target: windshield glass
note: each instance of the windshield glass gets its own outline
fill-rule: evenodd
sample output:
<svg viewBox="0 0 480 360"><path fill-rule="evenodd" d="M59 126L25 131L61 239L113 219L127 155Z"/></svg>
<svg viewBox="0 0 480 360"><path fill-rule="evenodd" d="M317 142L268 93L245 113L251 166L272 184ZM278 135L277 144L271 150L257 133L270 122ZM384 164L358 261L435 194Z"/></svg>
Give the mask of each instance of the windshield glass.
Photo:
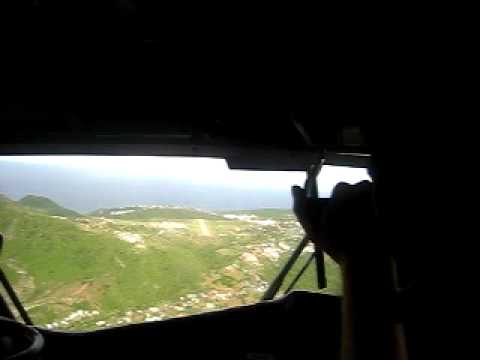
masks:
<svg viewBox="0 0 480 360"><path fill-rule="evenodd" d="M273 172L229 170L224 160L207 158L72 156L0 156L0 231L5 237L4 251L0 260L3 268L33 320L38 325L56 329L83 330L158 320L258 302L266 288L303 235L303 231L291 211L290 187L295 184L304 185L305 172ZM328 196L334 185L340 181L355 182L369 178L365 170L326 166L320 176L319 191L321 196ZM323 291L339 295L340 283L338 268L327 256L326 267L329 287ZM314 269L312 265L295 287L316 291ZM295 273L312 250L310 246L291 273Z"/></svg>

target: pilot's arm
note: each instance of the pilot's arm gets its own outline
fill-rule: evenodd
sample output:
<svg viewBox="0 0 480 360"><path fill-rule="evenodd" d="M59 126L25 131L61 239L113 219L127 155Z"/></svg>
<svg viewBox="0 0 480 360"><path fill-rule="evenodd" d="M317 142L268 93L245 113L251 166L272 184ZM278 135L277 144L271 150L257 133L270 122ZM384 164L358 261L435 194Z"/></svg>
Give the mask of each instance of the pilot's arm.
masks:
<svg viewBox="0 0 480 360"><path fill-rule="evenodd" d="M328 206L323 210L317 200L307 198L303 189L299 187L293 187L294 210L299 220L311 239L340 265L343 282L342 321L342 360L373 359L385 359L406 360L406 352L400 326L395 324L392 310L395 292L392 260L384 246L386 239L379 229L373 196L373 185L365 181L356 185L338 184L334 190Z"/></svg>

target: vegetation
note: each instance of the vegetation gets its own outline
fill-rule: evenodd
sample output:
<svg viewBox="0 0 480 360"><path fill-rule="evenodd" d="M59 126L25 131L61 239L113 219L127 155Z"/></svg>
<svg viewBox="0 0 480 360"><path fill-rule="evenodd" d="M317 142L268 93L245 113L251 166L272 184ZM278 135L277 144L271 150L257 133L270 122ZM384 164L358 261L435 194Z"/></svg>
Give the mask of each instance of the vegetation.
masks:
<svg viewBox="0 0 480 360"><path fill-rule="evenodd" d="M62 207L50 199L42 196L28 195L18 201L20 204L27 207L44 212L49 215L53 216L70 217L81 217L82 215L72 210Z"/></svg>
<svg viewBox="0 0 480 360"><path fill-rule="evenodd" d="M255 221L226 219L222 216L191 209L164 207L151 208L139 207L100 210L84 218L53 214L50 200L29 199L16 202L0 196L0 230L6 238L1 264L36 323L53 328L74 329L87 329L180 316L216 309L256 302L302 236L302 232L289 210L269 209L240 212L270 219L269 225L262 225ZM327 275L331 286L327 291L333 293L340 292L338 272L331 259L327 259ZM315 289L315 275L312 266L299 283L300 288ZM117 213L125 210L133 210L126 213Z"/></svg>

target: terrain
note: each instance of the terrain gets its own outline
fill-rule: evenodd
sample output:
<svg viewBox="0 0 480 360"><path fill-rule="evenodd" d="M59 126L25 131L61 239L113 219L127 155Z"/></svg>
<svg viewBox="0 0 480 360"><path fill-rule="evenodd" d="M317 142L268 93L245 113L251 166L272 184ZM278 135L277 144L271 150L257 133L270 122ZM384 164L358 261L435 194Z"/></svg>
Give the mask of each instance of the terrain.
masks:
<svg viewBox="0 0 480 360"><path fill-rule="evenodd" d="M289 209L263 209L214 212L166 205L132 206L97 210L88 214L80 214L59 205L45 197L29 195L17 202L0 195L0 230L6 238L0 261L2 266L35 323L50 328L76 330L83 330L170 318L257 302L274 276L303 235L303 231ZM329 288L323 291L339 294L340 284L338 268L327 256L326 263ZM299 282L297 288L315 290L315 273L312 265ZM308 248L285 283L293 277L313 250Z"/></svg>

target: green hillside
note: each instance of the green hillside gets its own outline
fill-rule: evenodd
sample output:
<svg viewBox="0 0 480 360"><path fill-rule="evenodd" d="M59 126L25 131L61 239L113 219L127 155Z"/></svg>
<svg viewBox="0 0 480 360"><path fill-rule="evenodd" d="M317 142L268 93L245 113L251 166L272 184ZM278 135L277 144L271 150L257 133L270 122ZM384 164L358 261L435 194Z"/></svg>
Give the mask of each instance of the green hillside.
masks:
<svg viewBox="0 0 480 360"><path fill-rule="evenodd" d="M19 204L37 210L42 211L49 215L53 216L72 217L81 217L82 215L72 210L64 208L56 203L50 199L42 196L28 195L19 200Z"/></svg>
<svg viewBox="0 0 480 360"><path fill-rule="evenodd" d="M54 295L66 296L75 287L81 288L85 284L95 285L95 294L91 294L91 302L86 303L80 299L73 299L73 305L102 308L107 311L150 304L160 300L178 296L186 289L198 289L201 272L206 270L209 266L207 257L200 258L188 243L168 249L156 249L141 254L135 253L127 242L120 241L107 232L94 233L82 230L73 222L27 211L20 206L3 201L0 204L0 230L6 237L2 260L10 277L18 281L20 273L24 273L33 278L34 287L20 289L23 302L35 304L42 299L52 297L53 302L43 301L45 306L36 307L32 315L39 323L48 321L52 312L61 313L69 307L69 300L62 304L53 299ZM161 283L161 287L157 290L149 286L144 281ZM148 278L142 280L144 274L148 274ZM125 266L118 266L119 261Z"/></svg>
<svg viewBox="0 0 480 360"><path fill-rule="evenodd" d="M278 220L275 226L264 226L243 221L229 220L202 212L185 213L185 209L151 209L169 211L156 213L164 216L135 219L97 217L59 218L0 196L0 230L5 236L4 250L0 260L3 267L35 323L53 328L79 330L124 324L185 315L256 302L302 236L294 219ZM327 272L331 286L327 292L339 293L338 269L327 259ZM314 273L312 268L299 283L298 288L315 289Z"/></svg>

